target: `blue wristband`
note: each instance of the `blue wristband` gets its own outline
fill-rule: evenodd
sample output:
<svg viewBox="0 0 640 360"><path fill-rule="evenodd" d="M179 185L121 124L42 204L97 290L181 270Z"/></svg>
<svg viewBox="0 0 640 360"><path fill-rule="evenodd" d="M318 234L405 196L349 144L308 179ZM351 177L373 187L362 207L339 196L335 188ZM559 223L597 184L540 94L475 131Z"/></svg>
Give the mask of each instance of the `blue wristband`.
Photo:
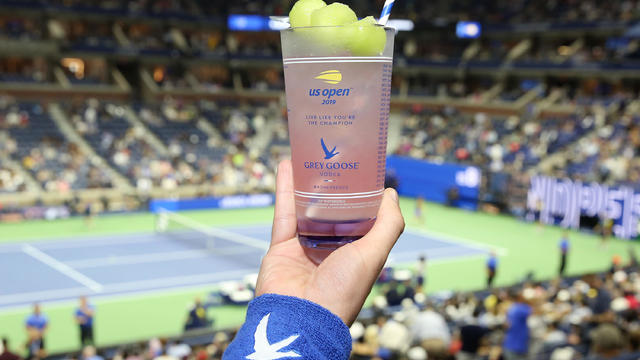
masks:
<svg viewBox="0 0 640 360"><path fill-rule="evenodd" d="M245 322L223 355L223 360L265 360L276 359L337 360L348 359L351 351L351 337L348 328L342 320L328 310L312 302L294 297L271 294L267 294L254 299L249 305Z"/></svg>

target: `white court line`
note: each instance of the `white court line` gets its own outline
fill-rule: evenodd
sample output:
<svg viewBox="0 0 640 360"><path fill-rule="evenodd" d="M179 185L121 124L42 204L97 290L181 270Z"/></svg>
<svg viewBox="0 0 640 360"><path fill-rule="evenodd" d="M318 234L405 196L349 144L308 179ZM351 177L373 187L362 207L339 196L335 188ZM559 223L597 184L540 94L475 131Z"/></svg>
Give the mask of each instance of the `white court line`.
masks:
<svg viewBox="0 0 640 360"><path fill-rule="evenodd" d="M127 238L120 239L116 238L97 240L83 240L70 242L50 243L46 243L38 244L38 248L45 250L63 249L74 248L92 247L113 245L120 244L134 244L152 242L157 241L153 237L152 233L147 233L149 234L140 235L140 237L135 237L127 235Z"/></svg>
<svg viewBox="0 0 640 360"><path fill-rule="evenodd" d="M187 251L165 252L137 255L118 255L70 261L65 261L66 264L76 269L93 268L97 267L132 264L139 264L165 261L189 259L208 257L210 254L202 250L189 250Z"/></svg>
<svg viewBox="0 0 640 360"><path fill-rule="evenodd" d="M76 287L72 288L57 289L22 293L18 293L7 295L0 295L0 304L4 304L16 302L31 302L60 297L60 294L64 294L64 296L72 297L76 297L84 295L90 295L89 290L85 287Z"/></svg>
<svg viewBox="0 0 640 360"><path fill-rule="evenodd" d="M30 256L54 269L72 279L80 283L95 292L100 292L104 289L102 285L63 263L50 256L38 249L28 244L22 246L22 251Z"/></svg>
<svg viewBox="0 0 640 360"><path fill-rule="evenodd" d="M70 261L65 261L66 264L76 269L92 268L108 266L139 264L189 259L206 258L213 256L219 256L241 254L255 253L256 249L244 247L236 247L234 248L225 248L209 250L192 250L154 253L138 255L116 255L112 256Z"/></svg>
<svg viewBox="0 0 640 360"><path fill-rule="evenodd" d="M416 261L417 259L416 254L420 254L422 253L426 254L428 258L437 254L450 253L455 254L454 252L460 250L460 246L446 246L437 248L429 249L418 249L410 251L406 251L398 252L394 253L393 251L390 253L389 258L404 257L412 256L414 259L411 261Z"/></svg>
<svg viewBox="0 0 640 360"><path fill-rule="evenodd" d="M458 256L450 257L446 257L438 259L435 259L428 261L432 264L439 264L455 262L473 260L478 259L482 260L487 258L485 254L470 254L472 255Z"/></svg>
<svg viewBox="0 0 640 360"><path fill-rule="evenodd" d="M256 272L257 268L245 268L245 269L222 272L194 275L180 276L157 279L145 280L126 282L103 286L103 293L120 292L131 290L135 290L152 289L156 287L170 287L176 285L189 285L211 281L224 280L237 277L241 278L249 273ZM82 288L71 288L41 292L35 292L6 295L0 296L0 304L6 304L16 302L25 302L42 301L64 297L75 297L81 295L88 295L85 290L83 294ZM167 289L158 289L162 291Z"/></svg>
<svg viewBox="0 0 640 360"><path fill-rule="evenodd" d="M46 250L69 249L77 248L94 247L109 245L126 244L153 242L158 240L149 236L151 233L140 234L140 238L136 238L126 234L127 238L121 239L115 238L111 239L91 240L86 239L84 240L64 240L52 242L45 241L31 242L30 245L37 245L39 249ZM0 253L19 252L21 251L21 244L7 244L0 247ZM122 235L114 235L118 237Z"/></svg>
<svg viewBox="0 0 640 360"><path fill-rule="evenodd" d="M434 231L429 230L417 229L410 229L405 232L410 233L417 235L429 236L433 238L438 241L474 248L485 251L495 250L498 255L503 256L508 255L508 250L504 248L475 242L471 240L465 239Z"/></svg>
<svg viewBox="0 0 640 360"><path fill-rule="evenodd" d="M240 276L241 277L251 272L254 272L258 269L257 268L247 268L239 270L226 271L213 273L195 275L179 276L156 279L134 281L119 283L112 285L108 285L105 287L109 292L134 290L159 286L168 287L174 285L179 285L218 280L221 278Z"/></svg>
<svg viewBox="0 0 640 360"><path fill-rule="evenodd" d="M456 262L474 260L476 259L481 260L486 259L486 254L469 254L471 255L446 257L433 259L434 260L428 259L428 263L432 265L438 264L452 263ZM413 264L417 261L409 261L411 262L401 261L396 263L392 258L389 258L389 265L398 265L402 264L407 265ZM405 268L402 265L401 268Z"/></svg>

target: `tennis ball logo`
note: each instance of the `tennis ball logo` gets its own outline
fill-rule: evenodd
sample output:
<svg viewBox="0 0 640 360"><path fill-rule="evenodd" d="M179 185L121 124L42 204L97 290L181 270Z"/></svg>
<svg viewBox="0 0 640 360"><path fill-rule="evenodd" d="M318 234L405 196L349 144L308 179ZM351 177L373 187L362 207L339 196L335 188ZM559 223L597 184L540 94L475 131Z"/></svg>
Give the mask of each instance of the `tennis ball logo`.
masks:
<svg viewBox="0 0 640 360"><path fill-rule="evenodd" d="M342 75L340 71L338 70L328 70L322 72L317 76L313 79L324 81L325 83L334 85L339 84L342 80Z"/></svg>

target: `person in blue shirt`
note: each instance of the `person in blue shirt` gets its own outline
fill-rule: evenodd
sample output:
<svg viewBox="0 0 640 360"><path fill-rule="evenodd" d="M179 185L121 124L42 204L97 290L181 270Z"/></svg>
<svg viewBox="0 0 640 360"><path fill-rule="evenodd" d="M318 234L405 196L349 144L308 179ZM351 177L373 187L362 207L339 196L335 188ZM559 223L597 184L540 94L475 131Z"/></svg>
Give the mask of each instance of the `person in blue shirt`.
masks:
<svg viewBox="0 0 640 360"><path fill-rule="evenodd" d="M507 360L526 360L529 347L529 330L527 322L528 317L532 314L533 310L531 306L527 304L520 292L510 295L514 301L507 312L507 328L505 335L503 346L504 350L504 358Z"/></svg>
<svg viewBox="0 0 640 360"><path fill-rule="evenodd" d="M75 314L75 318L76 322L79 326L80 336L80 343L84 346L89 345L93 345L94 343L93 321L95 312L95 308L89 304L86 297L82 296L79 301L80 301L80 306L76 309Z"/></svg>
<svg viewBox="0 0 640 360"><path fill-rule="evenodd" d="M323 359L338 360L347 360L350 354L352 341L349 330L385 263L391 249L404 229L404 222L399 206L397 193L392 189L385 190L375 224L367 235L356 241L331 252L307 249L301 246L296 236L296 213L291 162L285 159L278 167L277 180L276 202L270 248L263 259L256 287L256 298L249 304L245 322L223 356L224 360L247 359L251 360L288 359L299 358L307 360ZM324 257L321 262L316 261L320 256Z"/></svg>
<svg viewBox="0 0 640 360"><path fill-rule="evenodd" d="M496 275L497 270L498 260L495 251L491 251L488 259L486 264L487 268L487 288L491 288Z"/></svg>
<svg viewBox="0 0 640 360"><path fill-rule="evenodd" d="M25 322L27 334L27 340L28 358L38 357L39 358L43 358L46 356L45 343L44 337L48 327L48 319L45 315L41 313L40 305L36 302L33 307L33 313L27 317Z"/></svg>
<svg viewBox="0 0 640 360"><path fill-rule="evenodd" d="M561 256L560 262L559 273L560 276L563 276L566 268L567 258L570 247L569 238L569 231L565 230L561 239L559 243L559 247Z"/></svg>

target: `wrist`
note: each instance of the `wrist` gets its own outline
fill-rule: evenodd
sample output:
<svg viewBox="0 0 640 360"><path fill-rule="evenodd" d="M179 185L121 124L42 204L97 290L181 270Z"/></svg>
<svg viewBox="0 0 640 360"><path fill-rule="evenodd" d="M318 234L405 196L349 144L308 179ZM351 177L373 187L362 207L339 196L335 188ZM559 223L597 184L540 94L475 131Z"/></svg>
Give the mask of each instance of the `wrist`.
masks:
<svg viewBox="0 0 640 360"><path fill-rule="evenodd" d="M288 353L290 357L300 357L306 359L329 359L333 360L348 359L351 349L351 337L349 333L349 329L340 318L325 308L310 301L294 297L272 294L265 294L253 300L249 305L245 323L228 349L225 353L224 359L261 359L269 354Z"/></svg>

